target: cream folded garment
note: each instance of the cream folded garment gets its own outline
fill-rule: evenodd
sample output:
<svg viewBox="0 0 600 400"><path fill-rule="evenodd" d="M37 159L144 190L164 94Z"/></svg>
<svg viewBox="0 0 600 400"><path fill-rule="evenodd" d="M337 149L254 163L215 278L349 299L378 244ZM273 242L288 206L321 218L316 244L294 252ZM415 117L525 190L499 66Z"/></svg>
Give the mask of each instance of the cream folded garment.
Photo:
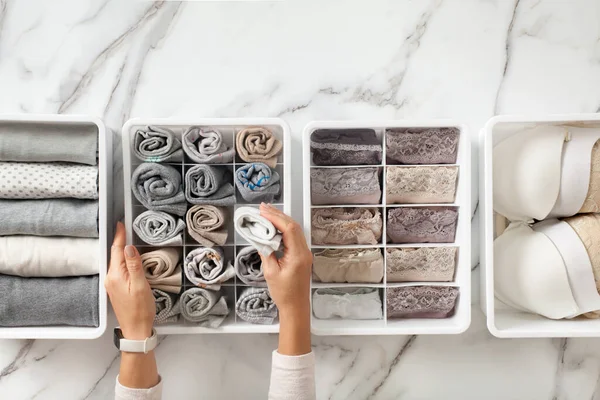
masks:
<svg viewBox="0 0 600 400"><path fill-rule="evenodd" d="M184 266L185 275L189 279L191 283L200 287L215 290L219 290L222 283L234 277L235 271L231 262L225 262L224 254L221 248L216 247L214 248L198 248L189 252L185 259Z"/></svg>
<svg viewBox="0 0 600 400"><path fill-rule="evenodd" d="M25 277L57 277L91 275L98 274L99 270L99 259L100 251L98 239L82 238L54 237L22 236L5 236L0 238L0 274L13 275Z"/></svg>
<svg viewBox="0 0 600 400"><path fill-rule="evenodd" d="M356 320L374 320L383 318L383 308L379 290L375 288L321 288L314 291L312 299L313 313L316 318L321 319L329 319L338 318Z"/></svg>
<svg viewBox="0 0 600 400"><path fill-rule="evenodd" d="M382 281L384 272L384 261L382 253L379 249L326 249L314 254L313 267L313 279L318 282L335 283L379 283Z"/></svg>
<svg viewBox="0 0 600 400"><path fill-rule="evenodd" d="M219 327L228 315L230 311L225 298L219 291L214 291L201 288L191 288L182 293L181 298L181 313L184 319L200 326L214 329Z"/></svg>
<svg viewBox="0 0 600 400"><path fill-rule="evenodd" d="M63 198L90 199L98 199L98 167L94 166L65 163L30 163L0 162L0 198L9 199L40 199Z"/></svg>
<svg viewBox="0 0 600 400"><path fill-rule="evenodd" d="M236 232L240 235L264 256L268 256L273 252L279 250L281 246L282 236L270 221L260 215L260 211L256 208L248 207L240 207L235 211L234 220Z"/></svg>
<svg viewBox="0 0 600 400"><path fill-rule="evenodd" d="M180 293L182 282L182 272L180 260L180 255L178 250L173 248L164 248L158 250L152 251L141 255L142 263L146 278L152 288L172 293Z"/></svg>

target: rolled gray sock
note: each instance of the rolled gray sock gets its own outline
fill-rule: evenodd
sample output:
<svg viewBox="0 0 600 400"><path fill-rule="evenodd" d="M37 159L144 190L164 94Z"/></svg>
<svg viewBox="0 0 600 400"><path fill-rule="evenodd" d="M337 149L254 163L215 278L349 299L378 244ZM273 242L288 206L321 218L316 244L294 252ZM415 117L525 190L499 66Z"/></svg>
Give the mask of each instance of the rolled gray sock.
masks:
<svg viewBox="0 0 600 400"><path fill-rule="evenodd" d="M185 196L188 202L195 204L209 204L217 206L228 206L235 204L235 195L233 186L231 183L230 171L224 167L215 167L207 165L196 165L188 170L185 175Z"/></svg>
<svg viewBox="0 0 600 400"><path fill-rule="evenodd" d="M202 288L191 288L182 293L181 298L181 315L188 321L199 324L199 326L211 328L218 328L226 318L230 311L225 298L220 292L207 290Z"/></svg>
<svg viewBox="0 0 600 400"><path fill-rule="evenodd" d="M206 164L214 164L218 163L222 164L231 163L235 155L235 150L224 143L222 133L214 128L204 128L193 126L188 129L183 135L183 148L185 152L194 162Z"/></svg>
<svg viewBox="0 0 600 400"><path fill-rule="evenodd" d="M0 200L0 236L15 235L58 236L65 236L95 238L99 237L98 228L98 202L91 200L65 199L31 200Z"/></svg>
<svg viewBox="0 0 600 400"><path fill-rule="evenodd" d="M183 157L182 145L180 141L172 131L166 128L157 126L147 126L147 129L139 129L135 132L133 142L133 152L137 158L143 161L153 162L182 161Z"/></svg>
<svg viewBox="0 0 600 400"><path fill-rule="evenodd" d="M98 275L83 277L46 278L23 278L14 276L0 275L0 292L2 296L0 303L0 326L9 327L52 326L59 325L99 327L99 280Z"/></svg>
<svg viewBox="0 0 600 400"><path fill-rule="evenodd" d="M272 203L280 192L280 178L279 174L264 163L253 163L244 165L236 170L236 185L242 197L247 201L253 203L259 203L261 202Z"/></svg>
<svg viewBox="0 0 600 400"><path fill-rule="evenodd" d="M176 322L181 312L180 302L178 296L166 292L158 289L151 289L155 300L156 312L154 320L155 324L160 324L172 322Z"/></svg>
<svg viewBox="0 0 600 400"><path fill-rule="evenodd" d="M185 215L187 208L184 194L181 183L181 175L178 170L171 166L154 163L143 163L137 167L133 173L131 180L131 188L134 195L143 206L150 210L162 211L181 216Z"/></svg>
<svg viewBox="0 0 600 400"><path fill-rule="evenodd" d="M154 211L150 210L142 213L133 221L133 229L142 241L148 244L159 246L181 246L183 243L183 232L186 226L183 220L174 217L167 213L160 211Z"/></svg>
<svg viewBox="0 0 600 400"><path fill-rule="evenodd" d="M274 302L270 296L268 289L262 288L249 287L242 292L239 296L236 305L236 314L242 319L248 322L256 324L272 324L278 315L278 310Z"/></svg>
<svg viewBox="0 0 600 400"><path fill-rule="evenodd" d="M262 261L257 250L250 246L241 249L236 256L235 265L236 276L243 282L248 285L255 286L261 286L266 287L266 283L262 268Z"/></svg>

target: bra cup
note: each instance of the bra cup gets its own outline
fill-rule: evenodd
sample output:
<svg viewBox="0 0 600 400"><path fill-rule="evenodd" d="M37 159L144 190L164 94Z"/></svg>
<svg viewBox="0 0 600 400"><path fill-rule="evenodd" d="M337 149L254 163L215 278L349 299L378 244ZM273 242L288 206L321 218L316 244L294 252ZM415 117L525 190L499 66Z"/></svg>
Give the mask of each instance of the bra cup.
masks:
<svg viewBox="0 0 600 400"><path fill-rule="evenodd" d="M525 221L533 219L541 220L547 217L553 208L560 192L562 154L566 131L564 127L543 126L520 132L504 140L495 146L493 150L493 184L494 210L513 221Z"/></svg>
<svg viewBox="0 0 600 400"><path fill-rule="evenodd" d="M507 230L494 241L494 265L495 295L501 301L522 310L538 314L553 319L560 319L576 316L579 310L570 286L565 264L559 251L548 237L542 233L535 232L527 225L520 223L512 223Z"/></svg>

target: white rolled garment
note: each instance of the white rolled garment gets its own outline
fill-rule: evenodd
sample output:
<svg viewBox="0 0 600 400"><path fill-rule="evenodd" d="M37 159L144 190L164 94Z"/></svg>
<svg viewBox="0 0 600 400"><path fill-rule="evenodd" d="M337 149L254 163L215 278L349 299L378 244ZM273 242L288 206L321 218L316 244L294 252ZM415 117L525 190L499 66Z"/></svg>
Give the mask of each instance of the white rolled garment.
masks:
<svg viewBox="0 0 600 400"><path fill-rule="evenodd" d="M99 274L99 239L60 237L18 236L5 236L0 238L0 274L13 275L25 277L57 277L91 275Z"/></svg>
<svg viewBox="0 0 600 400"><path fill-rule="evenodd" d="M269 256L273 252L279 250L281 246L282 236L270 221L260 215L259 209L250 207L240 207L235 212L234 218L235 226L235 230L246 240L260 253L265 256Z"/></svg>

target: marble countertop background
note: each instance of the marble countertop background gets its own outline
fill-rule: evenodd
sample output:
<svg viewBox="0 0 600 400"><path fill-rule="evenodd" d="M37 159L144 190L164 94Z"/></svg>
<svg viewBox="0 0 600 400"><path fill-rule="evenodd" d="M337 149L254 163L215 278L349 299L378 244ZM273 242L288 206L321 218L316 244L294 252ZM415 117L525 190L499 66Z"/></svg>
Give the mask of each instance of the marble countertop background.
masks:
<svg viewBox="0 0 600 400"><path fill-rule="evenodd" d="M467 124L473 137L473 174L477 174L477 132L495 114L600 112L600 3L596 0L325 0L156 2L117 0L0 0L0 113L83 113L101 116L116 135L115 154L120 155L120 128L130 117L205 117L280 116L292 125L294 144L299 146L303 125L315 119L412 119L451 118ZM315 337L312 344L317 357L317 386L319 399L600 399L600 339L499 340L488 334L483 316L476 303L469 332L459 336ZM165 386L165 399L265 399L268 386L271 352L276 346L276 335L208 335L164 337L156 351ZM0 399L111 399L119 360L109 331L97 341L0 341ZM473 180L473 300L477 302L478 273L477 182ZM122 217L122 164L115 156L115 214ZM293 183L301 185L301 156L294 152ZM294 217L301 218L301 195L295 194ZM109 326L116 324L111 314Z"/></svg>

